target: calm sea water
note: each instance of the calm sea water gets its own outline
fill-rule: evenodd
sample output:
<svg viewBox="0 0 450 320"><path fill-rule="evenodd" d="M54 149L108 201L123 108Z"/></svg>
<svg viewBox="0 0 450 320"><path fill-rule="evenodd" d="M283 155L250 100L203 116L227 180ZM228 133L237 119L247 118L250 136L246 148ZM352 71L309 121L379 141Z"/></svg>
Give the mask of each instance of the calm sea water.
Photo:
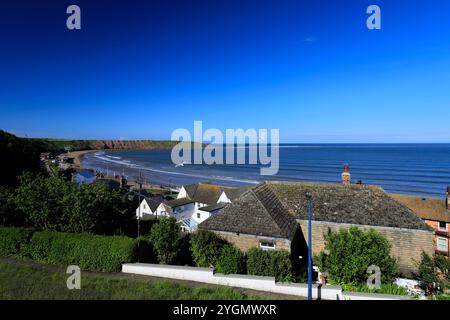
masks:
<svg viewBox="0 0 450 320"><path fill-rule="evenodd" d="M137 178L141 171L145 180L158 185L175 186L204 181L230 186L251 185L264 180L276 180L335 183L340 181L340 176L344 164L349 163L352 182L360 180L365 184L372 184L381 186L388 192L426 196L445 197L446 188L450 183L450 144L291 144L280 146L280 168L278 174L273 176L261 176L259 165L187 165L176 167L172 164L170 156L171 150L105 151L100 151L87 154L82 164L87 167L111 173L122 174L130 178Z"/></svg>

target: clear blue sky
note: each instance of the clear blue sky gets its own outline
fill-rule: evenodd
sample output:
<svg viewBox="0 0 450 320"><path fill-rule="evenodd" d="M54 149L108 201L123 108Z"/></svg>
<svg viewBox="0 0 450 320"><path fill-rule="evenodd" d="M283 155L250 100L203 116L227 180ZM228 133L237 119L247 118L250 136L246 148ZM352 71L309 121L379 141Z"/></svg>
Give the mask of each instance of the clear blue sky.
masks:
<svg viewBox="0 0 450 320"><path fill-rule="evenodd" d="M229 0L87 1L16 1L2 2L0 20L0 128L24 136L35 137L113 139L168 139L175 128L192 128L194 120L202 120L207 128L279 128L282 142L450 142L450 2L445 0L411 1L385 0L367 1L287 1L281 0L233 1ZM366 7L371 4L380 5L382 12L382 30L369 31L366 27ZM66 7L71 4L80 5L82 15L82 29L77 31L66 30Z"/></svg>

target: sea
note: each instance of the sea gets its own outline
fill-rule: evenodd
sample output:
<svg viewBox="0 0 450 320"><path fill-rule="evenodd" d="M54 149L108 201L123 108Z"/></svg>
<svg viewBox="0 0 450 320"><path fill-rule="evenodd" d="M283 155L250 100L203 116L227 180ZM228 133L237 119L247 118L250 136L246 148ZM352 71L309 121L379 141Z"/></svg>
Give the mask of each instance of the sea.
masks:
<svg viewBox="0 0 450 320"><path fill-rule="evenodd" d="M281 144L279 148L279 170L276 175L266 176L260 174L260 165L240 164L191 164L187 162L181 166L175 166L171 160L171 150L106 150L87 153L82 161L83 166L116 175L123 175L129 179L142 179L144 183L172 187L201 182L209 182L226 186L235 186L254 185L262 181L269 180L328 183L339 183L344 164L349 164L352 184L358 181L364 184L377 185L389 193L405 194L436 197L445 197L447 186L450 186L450 144ZM248 151L255 146L234 146L236 155L239 148L244 148L248 160Z"/></svg>

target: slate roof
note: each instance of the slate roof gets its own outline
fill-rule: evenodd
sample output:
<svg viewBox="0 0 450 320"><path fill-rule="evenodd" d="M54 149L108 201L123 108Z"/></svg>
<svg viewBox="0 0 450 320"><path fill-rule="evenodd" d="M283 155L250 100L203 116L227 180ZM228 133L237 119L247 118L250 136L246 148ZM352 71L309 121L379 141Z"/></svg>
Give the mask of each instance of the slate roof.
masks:
<svg viewBox="0 0 450 320"><path fill-rule="evenodd" d="M404 195L391 194L390 196L394 199L404 204L414 212L421 218L425 220L440 221L450 223L450 212L447 208L445 203L447 199L427 197L423 197Z"/></svg>
<svg viewBox="0 0 450 320"><path fill-rule="evenodd" d="M305 194L308 191L312 196L313 220L340 223L354 224L414 229L431 230L414 212L404 205L393 199L380 187L368 185L352 185L344 186L339 184L302 183L280 182L268 182L267 185L277 196L283 204L296 219L307 220L307 200Z"/></svg>
<svg viewBox="0 0 450 320"><path fill-rule="evenodd" d="M217 214L200 224L199 228L204 229L256 235L289 239L293 239L298 226L294 218L288 214L274 194L264 185L260 185L246 192L232 203L228 205Z"/></svg>
<svg viewBox="0 0 450 320"><path fill-rule="evenodd" d="M223 209L219 213L200 224L198 228L212 230L286 238L291 239L298 225L296 220L307 220L307 205L306 192L312 194L313 220L340 223L404 228L425 230L432 231L429 227L407 207L393 199L380 187L365 185L351 185L307 183L275 182L264 182L251 189Z"/></svg>
<svg viewBox="0 0 450 320"><path fill-rule="evenodd" d="M211 205L205 206L198 209L206 212L210 212L224 208L228 203L224 203L220 202L222 203L218 203Z"/></svg>
<svg viewBox="0 0 450 320"><path fill-rule="evenodd" d="M163 202L164 202L164 198L160 195L155 195L151 197L143 197L148 205L152 211L155 211L159 205Z"/></svg>
<svg viewBox="0 0 450 320"><path fill-rule="evenodd" d="M176 199L164 202L166 203L164 204L170 207L173 208L184 205L191 203L194 203L195 201L189 198L185 197L184 198Z"/></svg>

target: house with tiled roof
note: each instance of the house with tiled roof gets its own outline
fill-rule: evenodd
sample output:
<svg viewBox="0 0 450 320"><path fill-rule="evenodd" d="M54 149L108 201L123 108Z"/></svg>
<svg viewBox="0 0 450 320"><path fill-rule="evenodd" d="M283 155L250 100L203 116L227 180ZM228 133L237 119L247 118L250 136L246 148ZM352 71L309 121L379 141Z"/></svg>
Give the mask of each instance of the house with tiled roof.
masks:
<svg viewBox="0 0 450 320"><path fill-rule="evenodd" d="M308 234L307 222L308 208L306 193L312 194L312 250L315 255L323 250L325 245L324 236L328 231L355 226L366 229L373 228L385 236L391 244L391 254L398 259L400 271L406 274L415 271L422 252L433 253L433 230L408 207L392 198L380 187L358 184L350 184L347 173L342 184L299 183L287 182L264 182L247 191L217 214L200 224L199 228L215 232L244 251L256 246L265 249L284 249L294 253L294 258L299 254L305 257Z"/></svg>
<svg viewBox="0 0 450 320"><path fill-rule="evenodd" d="M409 208L428 225L434 230L434 243L435 253L449 257L450 257L450 187L448 187L446 198L418 197L419 196L399 195L395 194L389 195L394 199L405 205Z"/></svg>
<svg viewBox="0 0 450 320"><path fill-rule="evenodd" d="M178 220L183 231L190 232L195 231L199 223L204 221L217 213L229 203L250 188L244 187L236 188L220 186L208 183L198 183L182 186L176 199L173 200L160 202L156 208L150 208L150 205L145 198L141 203L140 207L138 207L137 212L144 212L145 217L157 218L163 216L171 216Z"/></svg>

